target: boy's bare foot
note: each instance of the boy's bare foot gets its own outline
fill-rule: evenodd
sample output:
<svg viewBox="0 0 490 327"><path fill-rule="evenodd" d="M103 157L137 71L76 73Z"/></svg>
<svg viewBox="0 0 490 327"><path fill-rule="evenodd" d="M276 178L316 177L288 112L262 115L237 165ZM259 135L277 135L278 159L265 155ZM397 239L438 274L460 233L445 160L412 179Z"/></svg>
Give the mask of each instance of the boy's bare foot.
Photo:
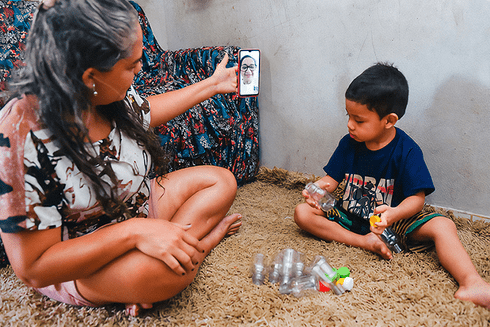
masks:
<svg viewBox="0 0 490 327"><path fill-rule="evenodd" d="M479 275L477 280L476 278L475 281L466 285L460 285L459 289L454 295L455 298L463 301L467 301L472 302L477 305L485 308L490 311L490 284L486 283Z"/></svg>
<svg viewBox="0 0 490 327"><path fill-rule="evenodd" d="M126 315L135 317L139 315L142 309L151 309L153 306L153 304L126 304L126 310L125 308Z"/></svg>
<svg viewBox="0 0 490 327"><path fill-rule="evenodd" d="M392 259L392 256L393 257L391 252L383 241L375 234L371 232L371 233L365 235L366 244L362 247L365 249L378 254L382 256L385 259Z"/></svg>

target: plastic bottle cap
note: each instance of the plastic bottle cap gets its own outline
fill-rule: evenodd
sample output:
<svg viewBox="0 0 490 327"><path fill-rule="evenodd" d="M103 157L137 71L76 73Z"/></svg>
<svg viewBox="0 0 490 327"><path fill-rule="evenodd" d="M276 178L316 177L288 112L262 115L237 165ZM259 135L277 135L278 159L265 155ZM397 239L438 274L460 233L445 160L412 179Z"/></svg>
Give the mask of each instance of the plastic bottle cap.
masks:
<svg viewBox="0 0 490 327"><path fill-rule="evenodd" d="M350 270L346 267L342 267L338 269L337 268L337 273L338 273L340 278L342 278L349 277L350 275Z"/></svg>
<svg viewBox="0 0 490 327"><path fill-rule="evenodd" d="M324 281L320 281L319 284L319 291L322 292L326 292L330 291L330 288L328 284Z"/></svg>
<svg viewBox="0 0 490 327"><path fill-rule="evenodd" d="M347 291L351 291L353 287L353 279L350 277L346 277L344 280L342 285L345 290Z"/></svg>
<svg viewBox="0 0 490 327"><path fill-rule="evenodd" d="M376 222L380 222L381 220L381 218L379 216L375 215L374 215L370 217L370 225L374 227Z"/></svg>

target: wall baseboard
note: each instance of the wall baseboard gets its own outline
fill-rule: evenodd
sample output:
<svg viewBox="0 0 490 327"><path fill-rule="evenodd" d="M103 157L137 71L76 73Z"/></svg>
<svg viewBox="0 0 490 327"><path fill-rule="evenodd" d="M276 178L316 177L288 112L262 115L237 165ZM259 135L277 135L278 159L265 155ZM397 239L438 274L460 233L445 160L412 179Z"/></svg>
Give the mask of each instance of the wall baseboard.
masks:
<svg viewBox="0 0 490 327"><path fill-rule="evenodd" d="M481 220L487 223L490 223L490 216L485 216L480 214L476 214L456 209L438 206L436 205L431 205L431 206L445 210L449 210L453 212L456 217L465 218L469 219L471 221L476 221Z"/></svg>

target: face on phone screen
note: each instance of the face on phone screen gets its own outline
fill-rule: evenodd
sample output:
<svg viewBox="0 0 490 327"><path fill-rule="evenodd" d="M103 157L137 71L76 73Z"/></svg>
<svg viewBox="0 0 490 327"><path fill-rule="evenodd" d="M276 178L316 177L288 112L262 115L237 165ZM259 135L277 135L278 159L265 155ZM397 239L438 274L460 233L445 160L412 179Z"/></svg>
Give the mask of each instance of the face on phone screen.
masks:
<svg viewBox="0 0 490 327"><path fill-rule="evenodd" d="M239 51L240 66L239 73L239 95L243 97L252 96L257 96L259 93L259 82L260 60L260 50L243 50L243 49Z"/></svg>

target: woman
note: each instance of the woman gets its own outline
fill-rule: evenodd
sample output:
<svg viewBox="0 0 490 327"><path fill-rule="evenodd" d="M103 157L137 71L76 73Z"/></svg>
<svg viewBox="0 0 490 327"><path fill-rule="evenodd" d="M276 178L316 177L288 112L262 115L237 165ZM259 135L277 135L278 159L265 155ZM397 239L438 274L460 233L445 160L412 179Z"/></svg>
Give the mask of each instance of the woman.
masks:
<svg viewBox="0 0 490 327"><path fill-rule="evenodd" d="M73 305L99 306L109 303L126 303L128 313L136 315L141 307L148 308L154 303L172 297L191 283L205 257L226 235L235 233L241 225L239 213L225 217L234 199L236 188L234 176L226 169L210 166L193 167L165 174L165 157L151 128L172 119L194 105L216 94L236 91L236 68L226 68L227 55L210 78L180 90L141 99L131 87L134 76L141 68L142 34L134 8L125 0L48 0L40 5L30 31L26 54L26 66L13 86L18 95L0 112L0 205L2 209L0 216L1 235L10 262L16 274L23 282L49 297Z"/></svg>

